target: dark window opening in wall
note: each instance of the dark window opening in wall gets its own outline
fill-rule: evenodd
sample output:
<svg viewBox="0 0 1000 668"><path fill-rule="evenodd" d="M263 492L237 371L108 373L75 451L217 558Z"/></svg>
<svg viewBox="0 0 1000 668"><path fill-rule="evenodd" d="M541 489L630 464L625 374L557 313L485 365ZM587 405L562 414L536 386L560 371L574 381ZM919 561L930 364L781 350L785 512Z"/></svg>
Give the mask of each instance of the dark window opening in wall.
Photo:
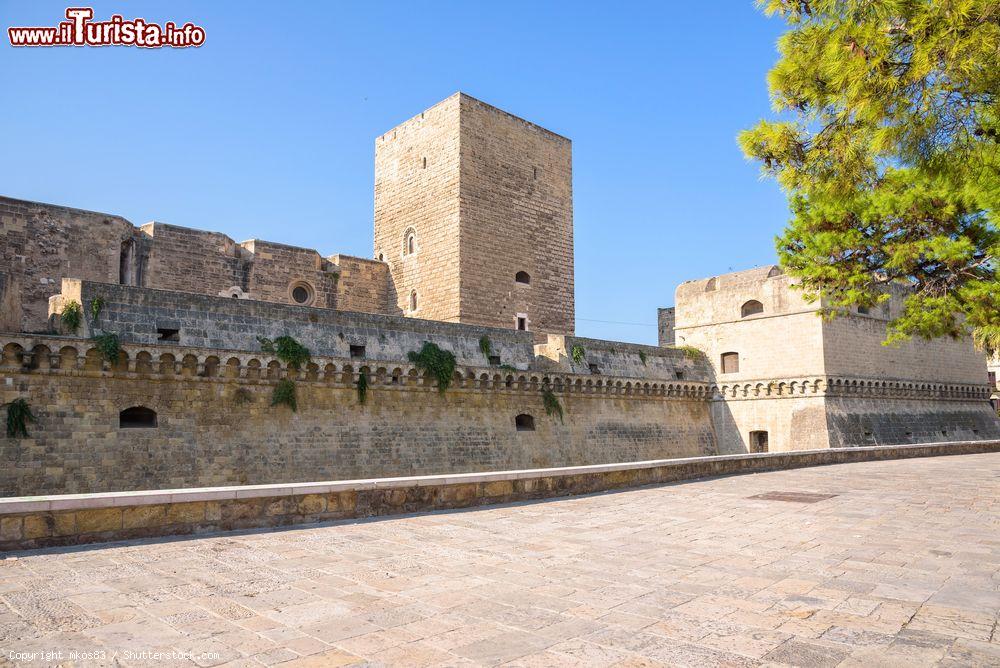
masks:
<svg viewBox="0 0 1000 668"><path fill-rule="evenodd" d="M180 342L179 329L167 328L158 328L157 331L158 337L158 341L169 342Z"/></svg>
<svg viewBox="0 0 1000 668"><path fill-rule="evenodd" d="M383 253L379 253L378 255L378 259L380 262L384 262L384 255Z"/></svg>
<svg viewBox="0 0 1000 668"><path fill-rule="evenodd" d="M535 431L535 422L533 416L526 414L520 414L515 417L515 425L517 431Z"/></svg>
<svg viewBox="0 0 1000 668"><path fill-rule="evenodd" d="M866 315L870 314L870 308L865 306L860 306L856 309L859 314Z"/></svg>
<svg viewBox="0 0 1000 668"><path fill-rule="evenodd" d="M768 452L768 431L750 431L750 453L764 453Z"/></svg>
<svg viewBox="0 0 1000 668"><path fill-rule="evenodd" d="M490 355L488 358L488 362L490 366L501 366L501 357L498 355Z"/></svg>
<svg viewBox="0 0 1000 668"><path fill-rule="evenodd" d="M600 374L600 370L598 365L594 363L590 363L589 366L589 370L591 374Z"/></svg>
<svg viewBox="0 0 1000 668"><path fill-rule="evenodd" d="M722 373L726 374L739 372L739 354L735 352L728 352L721 355L721 363Z"/></svg>
<svg viewBox="0 0 1000 668"><path fill-rule="evenodd" d="M515 282L520 284L529 285L530 283L530 275L524 271L520 271L515 274Z"/></svg>
<svg viewBox="0 0 1000 668"><path fill-rule="evenodd" d="M427 165L427 158L425 157L423 157L422 162L422 168L425 169L426 169Z"/></svg>
<svg viewBox="0 0 1000 668"><path fill-rule="evenodd" d="M741 317L745 318L752 315L763 313L764 309L763 304L756 300L750 300L743 304L741 308Z"/></svg>
<svg viewBox="0 0 1000 668"><path fill-rule="evenodd" d="M417 292L415 291L411 291L410 298L410 311L416 311L418 307L418 301Z"/></svg>
<svg viewBox="0 0 1000 668"><path fill-rule="evenodd" d="M527 331L527 317L517 316L517 330L522 331Z"/></svg>
<svg viewBox="0 0 1000 668"><path fill-rule="evenodd" d="M943 437L947 437L948 435L948 431L946 430L941 430L941 436Z"/></svg>
<svg viewBox="0 0 1000 668"><path fill-rule="evenodd" d="M315 292L311 285L303 281L300 281L292 284L290 295L293 301L294 302L299 305L311 305L313 301Z"/></svg>
<svg viewBox="0 0 1000 668"><path fill-rule="evenodd" d="M995 388L997 384L997 377L996 372L988 372L988 381L991 388Z"/></svg>
<svg viewBox="0 0 1000 668"><path fill-rule="evenodd" d="M122 285L136 285L134 268L135 264L135 243L133 239L129 239L122 242L120 254L120 270L119 283Z"/></svg>
<svg viewBox="0 0 1000 668"><path fill-rule="evenodd" d="M675 379L678 380L683 380L684 378L684 371L675 371Z"/></svg>
<svg viewBox="0 0 1000 668"><path fill-rule="evenodd" d="M350 358L364 358L366 351L366 347L363 345L350 345Z"/></svg>
<svg viewBox="0 0 1000 668"><path fill-rule="evenodd" d="M157 428L157 415L155 411L143 406L136 406L125 409L119 413L119 427L123 429L128 428Z"/></svg>
<svg viewBox="0 0 1000 668"><path fill-rule="evenodd" d="M536 179L537 179L538 175L538 171L537 167L533 167L533 178Z"/></svg>
<svg viewBox="0 0 1000 668"><path fill-rule="evenodd" d="M414 254L416 249L415 242L415 231L413 228L409 228L404 234L404 240L403 255L410 255Z"/></svg>

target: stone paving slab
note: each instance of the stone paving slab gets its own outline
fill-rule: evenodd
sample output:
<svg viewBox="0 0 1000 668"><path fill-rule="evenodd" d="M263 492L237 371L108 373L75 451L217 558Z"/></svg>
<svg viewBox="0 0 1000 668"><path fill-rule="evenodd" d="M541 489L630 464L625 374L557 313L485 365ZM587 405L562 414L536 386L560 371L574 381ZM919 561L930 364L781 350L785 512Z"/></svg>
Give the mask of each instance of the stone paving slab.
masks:
<svg viewBox="0 0 1000 668"><path fill-rule="evenodd" d="M17 553L0 560L0 665L245 666L460 665L555 666L606 665L629 666L1000 666L1000 453L848 464L738 476L541 502L241 534Z"/></svg>

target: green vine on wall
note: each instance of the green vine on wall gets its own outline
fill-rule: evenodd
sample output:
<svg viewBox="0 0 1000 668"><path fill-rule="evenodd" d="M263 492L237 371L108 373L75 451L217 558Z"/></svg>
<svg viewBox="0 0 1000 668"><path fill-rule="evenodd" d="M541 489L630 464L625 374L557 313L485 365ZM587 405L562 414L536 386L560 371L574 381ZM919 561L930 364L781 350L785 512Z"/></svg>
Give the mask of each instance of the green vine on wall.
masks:
<svg viewBox="0 0 1000 668"><path fill-rule="evenodd" d="M549 388L545 388L542 392L543 404L547 415L550 416L557 415L561 423L563 422L563 409L558 399L553 392Z"/></svg>
<svg viewBox="0 0 1000 668"><path fill-rule="evenodd" d="M291 336L284 335L272 340L267 338L257 337L263 352L276 355L282 361L292 368L297 370L310 361L311 357L310 351Z"/></svg>
<svg viewBox="0 0 1000 668"><path fill-rule="evenodd" d="M574 345L571 350L571 355L573 360L575 364L583 364L586 356L586 352L583 346L579 345Z"/></svg>
<svg viewBox="0 0 1000 668"><path fill-rule="evenodd" d="M60 315L61 322L70 332L77 333L82 320L82 308L79 302L71 300L64 305Z"/></svg>
<svg viewBox="0 0 1000 668"><path fill-rule="evenodd" d="M98 351L103 359L110 363L114 363L118 361L121 351L121 347L119 337L114 333L105 333L92 337Z"/></svg>
<svg viewBox="0 0 1000 668"><path fill-rule="evenodd" d="M294 382L288 379L283 379L277 383L273 391L271 404L272 406L287 405L293 412L297 412L297 403L296 388Z"/></svg>
<svg viewBox="0 0 1000 668"><path fill-rule="evenodd" d="M456 364L456 359L453 353L442 349L432 342L426 342L419 353L412 351L408 353L408 359L420 370L431 373L436 379L439 392L443 394L451 384L454 375Z"/></svg>
<svg viewBox="0 0 1000 668"><path fill-rule="evenodd" d="M640 350L638 354L641 362L645 367L647 364L647 355L645 351Z"/></svg>
<svg viewBox="0 0 1000 668"><path fill-rule="evenodd" d="M674 348L681 351L687 359L698 361L705 359L706 357L705 353L699 349L692 346L678 346Z"/></svg>
<svg viewBox="0 0 1000 668"><path fill-rule="evenodd" d="M28 437L27 424L37 422L36 418L30 409L28 402L22 398L18 398L7 404L6 431L7 437L11 438Z"/></svg>
<svg viewBox="0 0 1000 668"><path fill-rule="evenodd" d="M368 377L366 372L362 370L359 375L356 386L358 399L359 404L364 405L367 399L368 383Z"/></svg>
<svg viewBox="0 0 1000 668"><path fill-rule="evenodd" d="M492 353L492 348L490 339L485 335L479 339L479 346L482 353L488 364Z"/></svg>
<svg viewBox="0 0 1000 668"><path fill-rule="evenodd" d="M92 319L95 324L98 322L101 311L102 312L105 302L100 296L92 298L89 304Z"/></svg>

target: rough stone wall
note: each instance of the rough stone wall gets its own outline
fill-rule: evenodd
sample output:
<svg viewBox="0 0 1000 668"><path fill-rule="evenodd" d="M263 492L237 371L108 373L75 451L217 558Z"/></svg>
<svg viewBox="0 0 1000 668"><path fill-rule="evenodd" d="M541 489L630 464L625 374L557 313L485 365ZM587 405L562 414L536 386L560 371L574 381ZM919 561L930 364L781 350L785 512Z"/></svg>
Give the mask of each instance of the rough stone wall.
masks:
<svg viewBox="0 0 1000 668"><path fill-rule="evenodd" d="M943 432L959 438L997 437L1000 424L992 418L986 402L982 359L968 340L915 340L893 347L882 346L888 320L901 306L902 293L867 314L854 310L828 322L818 316L819 303L808 304L778 267L767 267L683 283L676 291L676 342L703 350L711 363L718 396L712 411L721 452L745 452L750 448L752 431L767 431L769 451L883 444L941 441ZM739 355L739 371L723 372L722 355L733 352ZM761 302L762 312L744 315L743 306L751 300Z"/></svg>
<svg viewBox="0 0 1000 668"><path fill-rule="evenodd" d="M21 331L38 332L47 329L48 298L59 292L62 279L67 277L108 282L119 282L121 243L132 238L135 229L127 220L113 215L0 197L0 266L10 278L8 284L19 289L20 321L14 329Z"/></svg>
<svg viewBox="0 0 1000 668"><path fill-rule="evenodd" d="M823 323L816 311L816 306L805 303L800 292L789 289L791 280L772 266L684 283L676 289L676 345L692 346L706 353L719 383L780 378L822 374L824 369L823 336ZM732 351L739 355L739 371L732 373L723 373L721 355ZM741 317L741 307L752 299L763 304L763 313Z"/></svg>
<svg viewBox="0 0 1000 668"><path fill-rule="evenodd" d="M545 344L535 344L535 352L539 359L550 360L550 368L577 374L609 375L648 380L694 381L707 382L713 379L712 371L703 358L692 357L681 350L587 338L549 334ZM578 362L574 357L575 348L583 355Z"/></svg>
<svg viewBox="0 0 1000 668"><path fill-rule="evenodd" d="M480 337L489 336L494 353L504 364L527 370L533 359L531 337L528 333L406 318L286 305L252 300L238 300L176 292L75 281L67 278L59 301L53 301L53 312L61 311L61 301L74 300L88 305L97 296L105 303L96 326L86 308L80 335L90 336L98 332L114 332L123 342L150 344L158 343L158 329L177 329L180 345L218 349L222 351L255 351L260 349L259 337L274 339L284 335L293 336L317 355L350 357L352 346L364 346L367 360L405 361L409 352L419 350L427 340L453 352L461 364L486 364L480 348Z"/></svg>
<svg viewBox="0 0 1000 668"><path fill-rule="evenodd" d="M257 240L252 240L242 244L253 256L249 285L249 298L269 302L293 304L292 289L298 285L306 285L311 297L304 305L328 309L338 308L337 299L339 277L335 265L322 257L314 250Z"/></svg>
<svg viewBox="0 0 1000 668"><path fill-rule="evenodd" d="M671 307L667 308L658 308L658 345L662 347L673 346L676 344L675 328L676 322L675 308Z"/></svg>
<svg viewBox="0 0 1000 668"><path fill-rule="evenodd" d="M712 416L720 454L736 454L750 452L749 431L766 431L768 435L768 452L779 452L831 448L828 419L824 396L795 396L773 398L717 399L712 402Z"/></svg>
<svg viewBox="0 0 1000 668"><path fill-rule="evenodd" d="M465 95L460 95L461 139L461 322L500 327L515 327L517 314L526 314L528 330L538 333L536 340L542 342L546 333L573 334L575 328L571 141L566 138ZM528 272L530 285L515 282L515 273Z"/></svg>
<svg viewBox="0 0 1000 668"><path fill-rule="evenodd" d="M301 281L309 285L313 307L387 313L387 268L383 263L338 255L326 260L314 250L255 240L238 244L226 235L153 222L138 228L122 217L0 197L0 273L5 277L0 295L0 330L39 332L46 329L49 298L59 293L62 279L69 278L135 285L207 295L246 298L290 304L292 288Z"/></svg>
<svg viewBox="0 0 1000 668"><path fill-rule="evenodd" d="M1000 438L1000 423L988 402L984 400L969 402L944 402L936 400L896 400L829 397L826 402L830 431L830 447L844 447L860 445L878 445L912 443L922 443Z"/></svg>
<svg viewBox="0 0 1000 668"><path fill-rule="evenodd" d="M1 368L0 403L24 396L38 417L27 439L0 438L0 494L19 495L272 483L594 464L713 454L715 449L707 402L690 387L658 384L647 391L625 390L607 377L596 390L571 375L498 372L487 367L462 368L454 386L444 394L404 362L399 376L376 367L377 361L324 358L298 373L261 354L241 354L229 363L214 350L175 346L125 346L125 355L113 366L102 362L88 340L50 337L6 343ZM157 411L157 428L118 428L119 411L141 405ZM279 376L295 377L298 411L271 405L272 391ZM549 382L564 408L564 421L546 415L540 389ZM365 404L359 404L356 387L358 370L371 364L371 384ZM534 415L536 431L517 431L515 415Z"/></svg>
<svg viewBox="0 0 1000 668"><path fill-rule="evenodd" d="M347 311L384 314L389 314L388 292L389 282L388 265L382 262L338 254L328 258L339 270L336 286L336 300L337 308Z"/></svg>
<svg viewBox="0 0 1000 668"><path fill-rule="evenodd" d="M0 332L12 332L20 330L22 318L20 287L13 273L6 271L0 271Z"/></svg>
<svg viewBox="0 0 1000 668"><path fill-rule="evenodd" d="M931 340L917 338L889 346L881 345L887 335L887 322L901 311L900 299L893 299L888 305L892 308L873 308L870 314L852 312L823 323L824 370L827 375L874 378L886 380L898 379L936 383L985 383L987 378L984 370L982 353L976 350L968 337L956 341L947 337Z"/></svg>
<svg viewBox="0 0 1000 668"><path fill-rule="evenodd" d="M459 170L460 158L459 135L459 99L458 95L450 97L377 138L375 146L374 257L383 259L388 265L391 277L388 299L391 313L433 320L460 322L459 273L460 269L459 246ZM411 229L415 235L414 253L404 252L405 236ZM417 310L410 309L411 291L417 292Z"/></svg>
<svg viewBox="0 0 1000 668"><path fill-rule="evenodd" d="M195 293L218 295L236 286L245 293L249 288L250 258L238 244L224 234L199 230L154 222L143 225L140 229L150 240L147 260L142 282L144 286ZM81 278L70 274L68 278Z"/></svg>

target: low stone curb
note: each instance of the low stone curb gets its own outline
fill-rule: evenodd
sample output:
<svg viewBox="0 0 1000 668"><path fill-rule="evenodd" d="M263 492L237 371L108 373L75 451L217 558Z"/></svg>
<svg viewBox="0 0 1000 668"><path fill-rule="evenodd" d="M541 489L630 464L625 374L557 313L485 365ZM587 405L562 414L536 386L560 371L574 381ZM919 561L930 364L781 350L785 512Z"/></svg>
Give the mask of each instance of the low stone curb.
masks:
<svg viewBox="0 0 1000 668"><path fill-rule="evenodd" d="M1000 441L974 441L910 445L880 446L660 460L544 469L320 482L45 496L0 498L0 551L19 550L129 539L278 526L456 508L563 496L709 477L834 464L919 457L1000 452Z"/></svg>

